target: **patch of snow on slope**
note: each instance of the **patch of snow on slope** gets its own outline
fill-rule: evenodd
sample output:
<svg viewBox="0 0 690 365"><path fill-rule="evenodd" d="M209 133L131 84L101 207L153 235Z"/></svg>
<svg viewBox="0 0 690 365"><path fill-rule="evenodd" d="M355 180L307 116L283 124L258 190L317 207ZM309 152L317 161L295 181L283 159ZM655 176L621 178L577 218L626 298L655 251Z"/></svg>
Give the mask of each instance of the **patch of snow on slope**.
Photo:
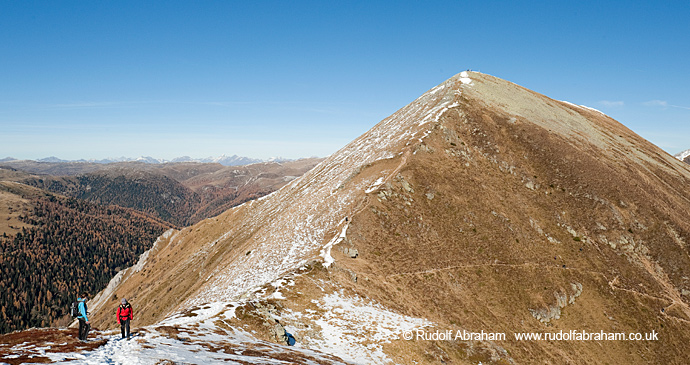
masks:
<svg viewBox="0 0 690 365"><path fill-rule="evenodd" d="M606 114L594 108L589 107L584 105L579 105L582 107L589 110L596 112L605 116L607 116Z"/></svg>
<svg viewBox="0 0 690 365"><path fill-rule="evenodd" d="M578 108L582 108L582 106L563 100L560 100L560 102L562 102L574 107Z"/></svg>
<svg viewBox="0 0 690 365"><path fill-rule="evenodd" d="M441 90L446 87L445 86L444 84L441 84L436 86L430 90L429 89L429 94L433 95L434 94L440 90Z"/></svg>
<svg viewBox="0 0 690 365"><path fill-rule="evenodd" d="M560 101L569 105L580 108L583 108L592 111L596 112L605 116L607 116L606 114L594 108L589 107L584 105L579 105L563 100Z"/></svg>
<svg viewBox="0 0 690 365"><path fill-rule="evenodd" d="M205 325L199 327L176 327L177 334L173 336L167 335L153 328L147 328L145 333L132 337L130 341L121 339L119 334L104 336L108 343L90 352L55 353L45 353L50 360L58 364L90 365L111 364L132 364L151 365L164 363L185 364L212 364L216 363L231 364L293 364L297 361L306 364L346 364L329 356L307 349L284 346L255 339L248 333L238 330L230 330L226 332L220 332Z"/></svg>
<svg viewBox="0 0 690 365"><path fill-rule="evenodd" d="M343 241L346 237L346 232L349 226L349 222L347 222L343 228L339 236L334 237L326 246L322 249L321 254L324 260L324 267L328 267L335 261L330 254L333 245L337 244Z"/></svg>
<svg viewBox="0 0 690 365"><path fill-rule="evenodd" d="M432 108L428 114L426 114L424 118L420 121L418 125L421 126L427 123L433 119L436 122L438 122L440 117L449 109L460 105L456 102L452 104L448 105L450 101L446 101L439 104Z"/></svg>
<svg viewBox="0 0 690 365"><path fill-rule="evenodd" d="M319 314L312 311L294 312L283 316L290 316L301 321L310 320L322 329L316 336L313 332L301 333L301 329L290 329L304 338L311 348L338 356L345 360L361 364L384 364L392 362L383 351L382 344L401 339L403 332L432 326L433 322L420 318L415 318L392 312L377 303L367 301L357 296L353 297L345 295L342 290L324 296L321 300L313 302L326 312Z"/></svg>
<svg viewBox="0 0 690 365"><path fill-rule="evenodd" d="M464 84L470 84L471 86L472 81L470 77L469 79L469 74L465 71L464 71L460 73L460 81Z"/></svg>
<svg viewBox="0 0 690 365"><path fill-rule="evenodd" d="M106 333L95 331L89 336L89 341L106 340L105 344L91 351L51 352L49 346L36 347L28 343L16 346L17 353L30 350L36 356L43 356L58 364L90 365L103 364L134 364L151 365L164 363L187 364L278 364L289 365L297 363L304 364L348 364L334 356L298 346L287 346L259 340L243 330L226 326L222 327L217 326L217 321L225 321L234 317L235 309L239 304L226 302L190 309L186 315L169 317L158 324L134 330L131 340L121 339L119 332Z"/></svg>
<svg viewBox="0 0 690 365"><path fill-rule="evenodd" d="M376 190L384 181L384 177L379 177L366 191L365 189L365 193L370 193Z"/></svg>
<svg viewBox="0 0 690 365"><path fill-rule="evenodd" d="M190 311L194 313L194 316L190 316L189 313L178 313L167 318L158 323L160 325L166 325L168 326L192 324L208 320L217 315L226 311L230 308L233 314L236 307L235 303L219 302L214 302L203 306L200 308L194 308Z"/></svg>

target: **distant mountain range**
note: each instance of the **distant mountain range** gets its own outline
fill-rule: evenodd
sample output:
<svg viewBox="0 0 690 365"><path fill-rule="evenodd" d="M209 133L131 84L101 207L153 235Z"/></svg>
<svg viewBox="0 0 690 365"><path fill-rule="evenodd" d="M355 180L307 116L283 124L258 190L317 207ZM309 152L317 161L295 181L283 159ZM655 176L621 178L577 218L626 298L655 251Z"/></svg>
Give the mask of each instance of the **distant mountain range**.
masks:
<svg viewBox="0 0 690 365"><path fill-rule="evenodd" d="M93 163L104 164L122 162L140 162L154 164L184 162L218 163L224 166L242 166L256 163L267 162L281 162L290 161L292 160L280 157L274 157L267 159L259 159L234 155L230 156L222 155L217 157L197 158L186 156L174 158L170 160L156 158L148 156L143 156L136 158L124 157L100 159L101 160L94 159L66 160L53 156L35 160L36 162L59 163ZM0 162L17 161L17 159L10 157L0 159Z"/></svg>

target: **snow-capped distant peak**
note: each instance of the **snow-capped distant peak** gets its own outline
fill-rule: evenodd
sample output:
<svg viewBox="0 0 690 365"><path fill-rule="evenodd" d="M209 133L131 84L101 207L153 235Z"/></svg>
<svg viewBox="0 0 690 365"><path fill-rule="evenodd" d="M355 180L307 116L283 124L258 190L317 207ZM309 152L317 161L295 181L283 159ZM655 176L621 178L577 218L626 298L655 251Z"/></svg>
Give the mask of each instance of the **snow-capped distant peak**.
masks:
<svg viewBox="0 0 690 365"><path fill-rule="evenodd" d="M676 157L678 159L682 161L689 156L690 156L690 149L687 149L673 156Z"/></svg>
<svg viewBox="0 0 690 365"><path fill-rule="evenodd" d="M138 158L133 161L155 164L169 162L163 159L156 159L152 157L148 156L142 156Z"/></svg>
<svg viewBox="0 0 690 365"><path fill-rule="evenodd" d="M240 166L265 162L284 162L292 160L280 157L272 157L268 159L260 159L240 156L236 155L228 156L224 154L217 157L195 158L188 156L177 157L170 160L145 156L134 158L120 157L118 158L67 160L60 159L56 157L51 157L35 160L36 162L59 163L82 162L104 164L122 162L140 162L150 164L177 163L184 162L209 163L217 163L226 166ZM11 161L16 159L10 158L6 158L1 161Z"/></svg>

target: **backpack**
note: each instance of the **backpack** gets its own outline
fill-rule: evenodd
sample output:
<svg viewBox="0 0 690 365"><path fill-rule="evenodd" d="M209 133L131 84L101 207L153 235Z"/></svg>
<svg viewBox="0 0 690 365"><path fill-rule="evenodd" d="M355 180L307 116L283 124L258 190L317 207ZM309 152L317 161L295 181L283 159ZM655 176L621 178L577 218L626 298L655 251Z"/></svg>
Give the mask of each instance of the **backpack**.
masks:
<svg viewBox="0 0 690 365"><path fill-rule="evenodd" d="M77 317L79 316L78 303L78 302L74 301L76 302L72 302L70 310L71 316L76 318Z"/></svg>
<svg viewBox="0 0 690 365"><path fill-rule="evenodd" d="M70 312L71 316L75 318L80 316L79 307L80 300L78 300L71 303ZM83 301L84 305L85 312L87 312L88 314L86 303L87 302Z"/></svg>
<svg viewBox="0 0 690 365"><path fill-rule="evenodd" d="M287 339L287 344L290 346L294 346L296 342L296 340L293 335L285 331Z"/></svg>

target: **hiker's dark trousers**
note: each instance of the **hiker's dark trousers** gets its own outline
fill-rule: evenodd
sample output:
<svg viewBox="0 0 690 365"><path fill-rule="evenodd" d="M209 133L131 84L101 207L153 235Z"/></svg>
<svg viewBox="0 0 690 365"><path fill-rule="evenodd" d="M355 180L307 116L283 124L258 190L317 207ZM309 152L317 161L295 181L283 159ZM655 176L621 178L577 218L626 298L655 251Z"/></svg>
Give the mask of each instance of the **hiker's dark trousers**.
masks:
<svg viewBox="0 0 690 365"><path fill-rule="evenodd" d="M87 340L88 333L90 329L90 324L87 324L85 320L81 318L79 318L79 339L83 341Z"/></svg>
<svg viewBox="0 0 690 365"><path fill-rule="evenodd" d="M130 336L130 320L129 318L127 319L120 319L121 333L123 338L127 337L128 339Z"/></svg>

